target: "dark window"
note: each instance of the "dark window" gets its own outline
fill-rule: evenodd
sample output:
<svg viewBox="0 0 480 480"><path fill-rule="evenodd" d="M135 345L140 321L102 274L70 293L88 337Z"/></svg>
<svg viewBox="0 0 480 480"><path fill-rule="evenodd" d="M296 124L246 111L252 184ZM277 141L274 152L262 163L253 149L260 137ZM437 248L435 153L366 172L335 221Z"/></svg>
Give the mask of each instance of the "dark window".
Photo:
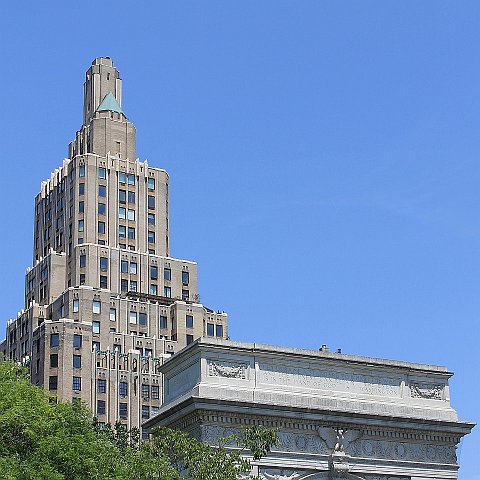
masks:
<svg viewBox="0 0 480 480"><path fill-rule="evenodd" d="M84 187L85 187L84 183L80 183L79 186L79 195L84 195Z"/></svg>
<svg viewBox="0 0 480 480"><path fill-rule="evenodd" d="M128 280L124 279L122 279L121 282L121 291L123 292L127 292L128 290Z"/></svg>
<svg viewBox="0 0 480 480"><path fill-rule="evenodd" d="M99 379L101 378L97 379L97 392L100 393L106 393L106 379Z"/></svg>
<svg viewBox="0 0 480 480"><path fill-rule="evenodd" d="M167 327L167 317L165 316L160 316L160 329L166 329Z"/></svg>
<svg viewBox="0 0 480 480"><path fill-rule="evenodd" d="M120 382L119 383L119 395L123 397L126 397L128 394L128 386L127 382L122 381Z"/></svg>
<svg viewBox="0 0 480 480"><path fill-rule="evenodd" d="M135 228L131 227L128 227L128 238L131 239L135 239Z"/></svg>
<svg viewBox="0 0 480 480"><path fill-rule="evenodd" d="M53 368L57 368L58 366L58 354L51 354L50 357L50 367Z"/></svg>
<svg viewBox="0 0 480 480"><path fill-rule="evenodd" d="M85 177L85 167L84 165L80 165L79 168L79 177Z"/></svg>
<svg viewBox="0 0 480 480"><path fill-rule="evenodd" d="M106 179L106 168L103 167L99 167L98 171L98 175L99 179Z"/></svg>
<svg viewBox="0 0 480 480"><path fill-rule="evenodd" d="M119 190L119 202L122 203L126 203L126 191L124 190Z"/></svg>
<svg viewBox="0 0 480 480"><path fill-rule="evenodd" d="M150 275L151 279L157 279L158 277L158 267L152 265L150 268Z"/></svg>
<svg viewBox="0 0 480 480"><path fill-rule="evenodd" d="M101 197L106 197L106 186L102 185L99 185L98 190L98 196Z"/></svg>
<svg viewBox="0 0 480 480"><path fill-rule="evenodd" d="M126 419L128 415L128 404L126 403L120 402L119 407L119 415L121 419Z"/></svg>
<svg viewBox="0 0 480 480"><path fill-rule="evenodd" d="M146 313L140 312L139 315L139 325L142 326L146 326L147 324L147 317Z"/></svg>
<svg viewBox="0 0 480 480"><path fill-rule="evenodd" d="M154 209L155 207L155 197L150 195L148 195L148 208L150 209Z"/></svg>
<svg viewBox="0 0 480 480"><path fill-rule="evenodd" d="M77 391L81 391L81 377L75 376L73 377L72 386L73 390Z"/></svg>
<svg viewBox="0 0 480 480"><path fill-rule="evenodd" d="M216 336L218 337L222 337L223 335L223 325L219 324L217 324L216 327Z"/></svg>
<svg viewBox="0 0 480 480"><path fill-rule="evenodd" d="M108 277L106 276L102 276L101 274L100 279L100 288L108 289L106 288L108 288L107 283L108 285Z"/></svg>
<svg viewBox="0 0 480 480"><path fill-rule="evenodd" d="M121 272L124 273L128 273L128 261L122 260L121 263Z"/></svg>
<svg viewBox="0 0 480 480"><path fill-rule="evenodd" d="M165 268L164 271L164 280L170 281L171 279L171 269L169 268Z"/></svg>
<svg viewBox="0 0 480 480"><path fill-rule="evenodd" d="M151 388L151 393L152 399L157 400L159 399L159 386L157 385L152 385Z"/></svg>
<svg viewBox="0 0 480 480"><path fill-rule="evenodd" d="M80 268L85 268L86 266L86 255L80 255L79 259L80 261Z"/></svg>
<svg viewBox="0 0 480 480"><path fill-rule="evenodd" d="M188 285L189 283L189 272L187 271L182 271L182 284L184 285Z"/></svg>
<svg viewBox="0 0 480 480"><path fill-rule="evenodd" d="M114 344L113 347L113 351L116 352L121 353L122 349L121 345L117 344Z"/></svg>
<svg viewBox="0 0 480 480"><path fill-rule="evenodd" d="M97 400L97 414L100 415L104 415L106 411L106 402L103 400Z"/></svg>
<svg viewBox="0 0 480 480"><path fill-rule="evenodd" d="M122 172L119 172L118 176L119 178L119 183L125 184L126 182L126 174Z"/></svg>
<svg viewBox="0 0 480 480"><path fill-rule="evenodd" d="M50 347L58 347L59 345L59 333L51 333L50 336Z"/></svg>
<svg viewBox="0 0 480 480"><path fill-rule="evenodd" d="M105 234L105 222L101 221L99 221L98 224L98 233L101 234Z"/></svg>
<svg viewBox="0 0 480 480"><path fill-rule="evenodd" d="M85 278L86 280L85 274L81 273L80 276L80 285L84 285L85 283Z"/></svg>
<svg viewBox="0 0 480 480"><path fill-rule="evenodd" d="M131 204L135 204L135 192L128 191L128 203Z"/></svg>
<svg viewBox="0 0 480 480"><path fill-rule="evenodd" d="M158 286L155 284L151 284L150 287L150 294L153 295L157 295L158 293Z"/></svg>
<svg viewBox="0 0 480 480"><path fill-rule="evenodd" d="M103 203L99 203L98 206L98 214L101 215L105 215L106 211L106 205Z"/></svg>
<svg viewBox="0 0 480 480"><path fill-rule="evenodd" d="M150 407L147 405L142 405L142 419L148 419L150 414Z"/></svg>
<svg viewBox="0 0 480 480"><path fill-rule="evenodd" d="M126 238L126 227L123 225L119 225L119 237L122 238Z"/></svg>
<svg viewBox="0 0 480 480"><path fill-rule="evenodd" d="M74 334L73 339L73 347L76 348L81 348L82 346L82 335L78 334Z"/></svg>
<svg viewBox="0 0 480 480"><path fill-rule="evenodd" d="M73 355L73 368L81 368L81 355Z"/></svg>
<svg viewBox="0 0 480 480"><path fill-rule="evenodd" d="M100 342L96 341L92 341L92 350L100 351L101 347L100 349Z"/></svg>
<svg viewBox="0 0 480 480"><path fill-rule="evenodd" d="M100 270L103 271L107 271L108 267L108 258L106 257L100 257Z"/></svg>
<svg viewBox="0 0 480 480"><path fill-rule="evenodd" d="M127 177L128 181L128 185L135 185L135 175L133 174L128 174Z"/></svg>
<svg viewBox="0 0 480 480"><path fill-rule="evenodd" d="M207 323L207 336L214 336L214 324L210 323Z"/></svg>
<svg viewBox="0 0 480 480"><path fill-rule="evenodd" d="M155 225L155 214L151 213L148 213L148 224L151 225Z"/></svg>
<svg viewBox="0 0 480 480"><path fill-rule="evenodd" d="M49 390L57 390L58 382L58 376L49 376Z"/></svg>
<svg viewBox="0 0 480 480"><path fill-rule="evenodd" d="M154 190L155 188L155 179L153 178L148 178L148 189L150 190Z"/></svg>
<svg viewBox="0 0 480 480"><path fill-rule="evenodd" d="M186 337L186 344L188 345L193 342L194 338L193 335L187 334Z"/></svg>
<svg viewBox="0 0 480 480"><path fill-rule="evenodd" d="M183 289L182 292L182 300L187 301L189 300L189 290L187 290Z"/></svg>
<svg viewBox="0 0 480 480"><path fill-rule="evenodd" d="M142 384L142 398L147 399L149 398L150 394L150 385L146 384Z"/></svg>
<svg viewBox="0 0 480 480"><path fill-rule="evenodd" d="M84 213L84 201L80 201L78 207L79 214L80 213Z"/></svg>
<svg viewBox="0 0 480 480"><path fill-rule="evenodd" d="M186 328L193 328L194 317L191 315L186 315Z"/></svg>
<svg viewBox="0 0 480 480"><path fill-rule="evenodd" d="M164 297L171 298L171 287L169 287L165 286L164 289Z"/></svg>
<svg viewBox="0 0 480 480"><path fill-rule="evenodd" d="M155 243L155 232L151 231L148 231L148 242L151 243Z"/></svg>

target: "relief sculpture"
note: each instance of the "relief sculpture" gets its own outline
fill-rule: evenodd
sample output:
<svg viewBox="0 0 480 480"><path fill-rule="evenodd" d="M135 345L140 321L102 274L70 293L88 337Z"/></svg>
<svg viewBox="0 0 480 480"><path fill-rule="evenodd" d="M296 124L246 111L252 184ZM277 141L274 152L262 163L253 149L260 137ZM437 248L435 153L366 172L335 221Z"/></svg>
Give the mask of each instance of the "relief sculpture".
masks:
<svg viewBox="0 0 480 480"><path fill-rule="evenodd" d="M443 389L443 385L421 384L411 384L410 387L411 396L414 398L419 398L440 400L442 399Z"/></svg>
<svg viewBox="0 0 480 480"><path fill-rule="evenodd" d="M208 361L208 372L209 376L213 376L229 378L233 378L246 379L246 364L237 364L230 362L222 362Z"/></svg>

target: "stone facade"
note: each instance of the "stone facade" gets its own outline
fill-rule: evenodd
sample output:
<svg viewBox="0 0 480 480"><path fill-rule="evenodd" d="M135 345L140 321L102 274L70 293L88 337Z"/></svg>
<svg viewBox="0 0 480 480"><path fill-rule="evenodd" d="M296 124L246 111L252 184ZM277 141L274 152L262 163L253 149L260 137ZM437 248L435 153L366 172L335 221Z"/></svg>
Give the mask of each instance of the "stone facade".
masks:
<svg viewBox="0 0 480 480"><path fill-rule="evenodd" d="M69 155L42 185L35 199L33 265L26 273L24 308L16 319L8 321L6 338L0 345L0 354L31 365L32 382L43 386L61 399L79 399L85 401L102 422L114 422L119 419L130 427L139 427L142 421L159 411L162 384L159 366L175 352L200 336L228 337L227 315L201 305L197 283L197 263L170 257L169 226L169 177L166 171L136 159L136 131L122 109L122 79L110 58L96 58L88 70L85 78L83 124L69 147Z"/></svg>
<svg viewBox="0 0 480 480"><path fill-rule="evenodd" d="M143 424L147 431L160 424L182 429L210 444L216 444L220 438L239 431L244 426L260 424L278 429L280 444L267 457L256 463L254 470L265 480L346 478L371 480L396 479L456 479L458 470L456 447L462 437L471 431L473 424L459 421L455 410L451 407L448 381L452 373L442 367L332 353L217 340L200 339L160 366L160 370L164 375L164 403L158 415Z"/></svg>

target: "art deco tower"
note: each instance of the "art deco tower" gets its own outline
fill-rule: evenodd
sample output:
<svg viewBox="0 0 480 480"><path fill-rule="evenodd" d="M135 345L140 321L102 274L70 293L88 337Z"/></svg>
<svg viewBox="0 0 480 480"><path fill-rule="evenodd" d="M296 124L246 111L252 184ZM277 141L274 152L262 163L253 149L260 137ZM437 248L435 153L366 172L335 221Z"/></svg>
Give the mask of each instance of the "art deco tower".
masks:
<svg viewBox="0 0 480 480"><path fill-rule="evenodd" d="M83 123L69 147L68 157L41 186L41 190L35 199L33 267L27 270L25 286L25 306L16 319L8 322L6 338L0 345L0 352L13 359L30 363L32 381L64 400L79 399L87 403L101 422L114 422L119 419L132 428L157 412L160 402L162 384L158 369L165 359L200 336L227 338L227 315L207 308L200 304L197 288L197 266L195 262L172 258L169 254L169 178L167 172L136 159L136 130L122 109L122 80L111 58L95 58L87 72L84 87Z"/></svg>

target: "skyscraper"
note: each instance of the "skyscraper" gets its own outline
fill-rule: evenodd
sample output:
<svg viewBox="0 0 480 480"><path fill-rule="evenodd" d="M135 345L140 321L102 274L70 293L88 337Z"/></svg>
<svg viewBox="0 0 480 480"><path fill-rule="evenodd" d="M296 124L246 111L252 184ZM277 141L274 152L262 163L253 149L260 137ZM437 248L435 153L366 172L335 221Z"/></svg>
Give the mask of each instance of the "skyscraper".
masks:
<svg viewBox="0 0 480 480"><path fill-rule="evenodd" d="M208 309L200 303L197 287L197 263L169 257L169 178L167 172L136 159L136 130L122 109L122 82L119 72L108 56L95 59L86 73L84 88L83 123L69 147L67 157L42 185L35 200L33 266L27 270L25 284L25 306L16 319L7 322L6 338L0 345L0 351L4 356L30 364L32 381L64 400L78 399L87 403L100 422L123 421L130 429L155 414L160 404L162 384L158 370L164 360L200 336L227 338L227 314Z"/></svg>

